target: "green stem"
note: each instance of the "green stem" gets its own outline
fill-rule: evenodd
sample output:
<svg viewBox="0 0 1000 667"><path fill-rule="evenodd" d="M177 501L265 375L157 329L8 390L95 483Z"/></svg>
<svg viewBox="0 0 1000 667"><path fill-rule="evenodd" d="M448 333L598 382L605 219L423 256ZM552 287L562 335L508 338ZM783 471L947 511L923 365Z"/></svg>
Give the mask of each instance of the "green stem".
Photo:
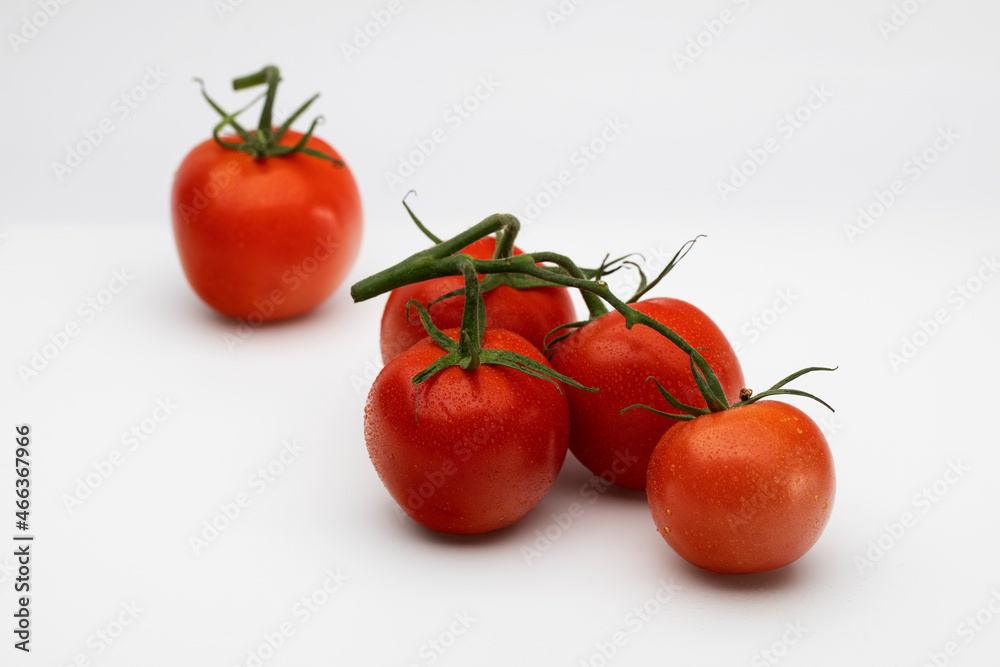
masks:
<svg viewBox="0 0 1000 667"><path fill-rule="evenodd" d="M556 253L534 253L520 255L503 260L482 260L465 256L479 274L506 273L520 273L530 275L562 286L575 288L603 299L624 316L626 327L631 329L636 323L648 326L667 338L688 354L696 353L695 349L681 337L663 324L633 308L613 294L605 282L588 280L581 275L577 277L549 270L535 264L542 257L553 257ZM446 252L456 245L460 248L481 237L474 235L471 241L467 238L472 232L485 225L496 216L492 216L475 227L439 245L417 253L407 260L356 283L351 289L352 299L358 303L405 285L445 276L462 274L461 268Z"/></svg>
<svg viewBox="0 0 1000 667"><path fill-rule="evenodd" d="M520 222L514 217L509 215L509 219L503 229L497 232L496 237L496 242L493 259L505 259L513 256L514 245L516 237L520 230Z"/></svg>
<svg viewBox="0 0 1000 667"><path fill-rule="evenodd" d="M676 419L692 419L700 415L746 405L766 396L786 394L809 397L831 407L812 394L784 386L805 373L820 370L830 371L835 369L819 367L806 368L785 378L766 391L754 397L748 389L741 389L739 402L731 406L719 379L698 350L666 325L632 307L613 293L598 272L597 279L588 279L582 270L568 257L554 252L542 252L511 256L520 221L511 215L495 214L456 236L415 254L399 263L360 281L351 287L352 300L359 302L406 285L451 275L463 275L465 279L465 301L459 342L456 346L435 327L426 309L416 301L408 303L418 307L424 327L448 354L412 378L417 385L449 365L457 365L471 371L482 363L503 365L558 384L557 379L585 391L595 391L528 358L504 350L482 349L487 315L478 276L485 274L524 274L548 283L580 290L593 319L607 313L606 302L622 314L626 328L630 329L637 324L650 328L669 340L689 357L692 374L708 409L685 405L673 397L657 382L657 387L666 400L682 413L666 413L641 404L626 407L623 412L639 407ZM459 252L468 245L492 233L497 235L497 249L492 260L480 260ZM643 283L634 298L638 298L661 279L684 255L698 238L685 244L661 273L648 286L643 274ZM553 330L550 335L562 329L586 323L573 323ZM561 272L539 263L559 266ZM419 226L424 229L411 210L410 215Z"/></svg>
<svg viewBox="0 0 1000 667"><path fill-rule="evenodd" d="M465 261L469 262L478 274L507 273L519 273L533 276L555 284L578 289L584 294L592 294L604 300L624 316L626 328L630 329L637 324L649 327L672 342L690 357L693 363L703 373L707 390L704 397L710 407L728 404L724 391L716 375L701 354L683 338L667 326L630 306L612 293L606 282L588 280L584 278L557 272L535 264L543 257L554 263L555 258L569 266L575 266L569 259L555 253L522 254L504 259L479 260L465 255L452 255L471 243L501 229L512 231L517 229L518 221L511 215L495 214L456 236L436 246L419 252L394 266L366 278L351 287L351 297L357 303L402 286L449 275L463 275Z"/></svg>
<svg viewBox="0 0 1000 667"><path fill-rule="evenodd" d="M314 95L293 113L276 131L273 127L273 110L278 85L281 79L279 70L276 66L270 65L257 72L233 80L233 88L237 91L252 87L267 84L263 106L257 129L249 133L236 122L237 114L228 114L205 93L203 84L201 93L222 119L215 129L213 135L217 143L224 148L250 153L256 159L261 160L270 157L280 157L300 153L329 161L339 168L344 166L342 161L306 145L320 119L314 120L311 126L294 147L278 145L295 120L311 105L318 95ZM231 126L243 139L243 143L223 142L218 133L227 125Z"/></svg>
<svg viewBox="0 0 1000 667"><path fill-rule="evenodd" d="M396 265L374 274L351 286L351 297L356 302L363 301L405 285L445 276L462 275L462 271L458 264L454 262L452 256L474 242L505 227L514 216L503 214L494 214L472 227L449 239L415 254ZM472 260L474 264L484 260ZM491 271L498 274L504 271Z"/></svg>
<svg viewBox="0 0 1000 667"><path fill-rule="evenodd" d="M258 128L262 141L269 142L272 133L273 113L273 107L276 95L277 87L280 77L279 71L276 67L270 66L264 70L267 74L267 91L259 122Z"/></svg>
<svg viewBox="0 0 1000 667"><path fill-rule="evenodd" d="M411 219L425 236L427 236L434 244L439 244L443 241L430 231L416 216L405 200L412 194L416 194L416 190L411 190L403 197L402 202Z"/></svg>
<svg viewBox="0 0 1000 667"><path fill-rule="evenodd" d="M234 79L233 88L237 91L263 84L267 85L264 103L258 125L257 134L262 145L266 146L270 141L272 130L273 107L276 95L277 87L280 80L280 73L277 67L269 65L258 72ZM254 157L261 158L265 156L263 151Z"/></svg>
<svg viewBox="0 0 1000 667"><path fill-rule="evenodd" d="M580 268L567 256L551 252L540 252L531 254L537 262L548 262L564 268L574 278L586 280L586 277ZM590 321L608 313L608 309L598 295L588 291L582 291L581 295L590 313ZM599 280L600 284L605 284L603 280Z"/></svg>
<svg viewBox="0 0 1000 667"><path fill-rule="evenodd" d="M472 262L465 256L459 255L458 262L463 273L465 281L465 298L459 344L459 350L463 360L468 359L468 363L462 367L472 370L480 364L479 353L482 349L485 332L486 318L485 304L480 287L478 275Z"/></svg>
<svg viewBox="0 0 1000 667"><path fill-rule="evenodd" d="M601 298L624 316L626 328L630 329L638 323L653 329L671 341L687 354L694 354L698 351L675 332L658 321L633 308L616 296L604 281L595 281L569 276L540 267L533 263L528 267L519 267L524 272L539 278L568 287L572 287ZM530 259L536 259L545 252L528 256L523 254L517 258L526 257ZM488 272L494 267L476 267Z"/></svg>

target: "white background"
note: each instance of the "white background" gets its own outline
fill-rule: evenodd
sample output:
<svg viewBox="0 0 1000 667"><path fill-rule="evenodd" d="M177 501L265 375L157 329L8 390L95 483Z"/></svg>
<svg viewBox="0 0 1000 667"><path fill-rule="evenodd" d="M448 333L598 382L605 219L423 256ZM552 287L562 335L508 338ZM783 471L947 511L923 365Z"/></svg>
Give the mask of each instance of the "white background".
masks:
<svg viewBox="0 0 1000 667"><path fill-rule="evenodd" d="M16 1L0 13L4 140L0 172L1 421L9 453L0 457L0 542L13 535L13 425L30 422L33 432L33 653L13 651L13 546L0 548L0 664L243 665L284 622L295 630L266 665L603 665L599 647L621 629L626 640L607 664L772 665L760 652L772 649L782 665L922 665L931 653L953 665L994 665L1000 644L1000 555L995 387L999 281L992 280L999 246L997 176L1000 6L987 0L903 2L912 14L890 33L891 0L806 3L778 0L667 3L591 0L557 23L552 2L403 2L389 24L349 59L343 49L388 4L244 1L228 12L209 0L166 3L70 2L44 22L37 2ZM413 205L435 232L448 236L499 210L523 218L522 248L562 250L586 266L608 253L642 252L656 266L697 233L708 235L655 293L689 299L711 315L739 348L749 385L759 389L803 365L840 365L837 373L808 376L798 385L826 397L838 413L798 401L828 432L838 471L838 495L829 527L811 552L789 568L758 576L712 576L683 563L655 533L643 495L611 490L589 505L580 492L590 475L570 456L553 490L536 510L511 529L469 540L434 535L401 518L370 465L361 433L364 395L380 365L376 335L384 298L354 306L345 286L311 315L258 329L236 347L225 342L236 326L203 306L184 281L169 230L168 194L174 168L216 121L191 78L201 76L222 104L233 109L254 95L230 91L229 81L271 62L282 68L278 107L286 113L318 90L323 136L343 154L359 182L365 209L365 239L352 282L425 246L398 202L408 188L420 191ZM253 501L209 547L196 554L188 541L242 492ZM72 321L83 331L27 382L17 370ZM61 181L53 166L107 117L115 128ZM385 177L438 127L447 138L395 189ZM71 512L64 499L117 449L123 464ZM152 417L158 399L178 406L134 452L122 444L122 434ZM90 322L77 309L124 269L129 284ZM733 194L718 188L771 138L779 148ZM302 451L261 494L253 476L293 440ZM584 171L578 153L610 120L625 127ZM903 190L866 228L851 230L861 206L874 210L895 179ZM114 625L124 603L143 611L108 647L95 634ZM572 181L553 201L540 196L563 169ZM576 502L586 510L564 530L553 519ZM316 591L337 571L348 579L333 595ZM313 594L325 603L306 618L295 604ZM470 102L482 77L499 83L488 97ZM462 103L477 107L458 125L445 114ZM162 72L155 88L134 93L149 69ZM656 600L664 580L679 588L666 605ZM716 37L708 29L725 9L732 20ZM934 163L914 172L912 158L927 150ZM144 97L124 118L116 99ZM801 117L791 135L779 124L789 112ZM919 344L901 364L905 340Z"/></svg>

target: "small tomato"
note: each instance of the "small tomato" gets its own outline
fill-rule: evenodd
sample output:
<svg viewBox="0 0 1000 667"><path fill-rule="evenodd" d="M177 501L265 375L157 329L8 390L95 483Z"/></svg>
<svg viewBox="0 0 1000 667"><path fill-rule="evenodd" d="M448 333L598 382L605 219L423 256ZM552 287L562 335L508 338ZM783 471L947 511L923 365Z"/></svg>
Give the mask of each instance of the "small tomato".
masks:
<svg viewBox="0 0 1000 667"><path fill-rule="evenodd" d="M802 411L783 402L764 400L697 417L669 428L660 440L650 459L646 489L651 512L658 532L681 557L699 567L718 573L748 573L772 570L787 565L804 555L819 538L832 512L835 492L835 474L831 451L819 427Z"/></svg>

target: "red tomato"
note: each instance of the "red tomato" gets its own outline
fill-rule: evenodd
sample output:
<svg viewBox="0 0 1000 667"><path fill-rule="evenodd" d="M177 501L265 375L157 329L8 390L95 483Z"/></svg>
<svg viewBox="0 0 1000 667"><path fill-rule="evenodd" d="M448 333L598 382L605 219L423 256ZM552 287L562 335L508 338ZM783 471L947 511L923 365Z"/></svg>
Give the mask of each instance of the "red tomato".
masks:
<svg viewBox="0 0 1000 667"><path fill-rule="evenodd" d="M717 573L746 573L773 570L797 560L817 541L831 514L835 491L835 475L831 452L821 431L805 413L786 403L766 400L703 416L669 429L660 440L649 463L647 490L650 509L658 531L680 556L697 566Z"/></svg>
<svg viewBox="0 0 1000 667"><path fill-rule="evenodd" d="M183 269L192 288L209 306L226 315L256 323L285 318L304 313L322 303L344 279L359 251L362 227L361 204L358 190L349 168L302 153L256 160L248 153L225 149L209 138L186 155L175 176L171 202L174 232ZM339 159L339 155L324 141L312 136L306 145ZM294 145L303 134L288 130L279 144ZM222 137L228 141L238 141L238 137Z"/></svg>
<svg viewBox="0 0 1000 667"><path fill-rule="evenodd" d="M565 398L553 383L501 366L483 365L469 372L453 365L414 388L410 379L445 353L431 339L425 339L391 360L378 375L370 391L365 411L365 437L369 454L382 482L405 512L421 525L436 531L457 534L478 534L512 525L537 505L552 485L565 459L569 430L569 413ZM487 329L483 348L507 349L546 363L540 353L524 338L505 330ZM458 328L444 332L457 341ZM413 415L416 402L419 421Z"/></svg>
<svg viewBox="0 0 1000 667"><path fill-rule="evenodd" d="M584 385L599 388L597 394L567 388L572 428L569 449L586 467L606 481L626 488L640 490L645 488L649 457L664 431L676 422L638 408L620 415L621 410L632 405L642 403L670 412L675 411L661 396L653 382L644 383L649 376L655 376L664 388L685 404L701 407L707 406L693 379L689 356L668 340L648 327L636 325L630 330L625 327L623 315L613 311L586 325L558 344L552 362L554 368ZM717 375L730 402L737 402L743 383L742 371L734 351L719 328L699 309L684 301L668 298L654 298L634 303L633 307L672 329L696 348L710 348L701 353Z"/></svg>
<svg viewBox="0 0 1000 667"><path fill-rule="evenodd" d="M544 287L521 290L502 285L484 293L488 327L508 330L523 336L538 349L542 349L544 336L555 327L577 320L575 310L567 289L559 287ZM390 293L382 318L380 342L383 360L387 362L399 353L408 349L418 341L428 336L414 312L412 322L407 321L406 304L413 298L425 306L435 299L464 286L464 278L460 276L447 276L397 288ZM441 329L461 326L464 296L457 296L437 303L429 309L433 321ZM477 259L491 259L494 251L496 239L489 235L464 248L463 252ZM521 250L515 247L514 254L522 254Z"/></svg>

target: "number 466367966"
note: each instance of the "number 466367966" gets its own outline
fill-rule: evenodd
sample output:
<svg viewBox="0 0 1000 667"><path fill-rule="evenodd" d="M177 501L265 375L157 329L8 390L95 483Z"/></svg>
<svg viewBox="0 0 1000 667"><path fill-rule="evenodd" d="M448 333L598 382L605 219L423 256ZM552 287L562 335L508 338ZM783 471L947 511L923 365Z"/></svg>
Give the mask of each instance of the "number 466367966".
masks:
<svg viewBox="0 0 1000 667"><path fill-rule="evenodd" d="M30 454L29 448L30 444L30 427L26 425L16 426L17 437L15 468L16 477L15 484L15 493L16 499L15 504L17 508L16 516L17 520L16 527L20 530L24 531L28 530L28 525L30 502L30 464L29 460Z"/></svg>

